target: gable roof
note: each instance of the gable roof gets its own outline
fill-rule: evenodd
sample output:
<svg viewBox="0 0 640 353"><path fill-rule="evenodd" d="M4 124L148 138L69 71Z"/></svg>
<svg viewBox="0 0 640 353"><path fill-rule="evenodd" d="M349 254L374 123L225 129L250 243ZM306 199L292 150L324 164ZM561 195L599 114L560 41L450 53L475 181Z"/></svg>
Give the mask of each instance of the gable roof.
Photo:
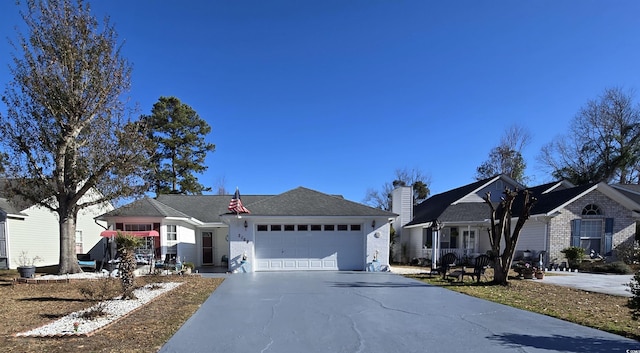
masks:
<svg viewBox="0 0 640 353"><path fill-rule="evenodd" d="M444 212L455 203L466 196L479 190L500 178L500 175L481 180L455 189L432 196L414 207L414 218L404 226L408 227L431 222L437 219L441 221L453 221L453 219L465 218L469 218L473 215L479 215L484 209L485 213L488 207L484 202L468 203L459 203L456 208L451 210L447 215L452 216L451 220L443 218ZM469 216L463 216L459 215L463 209L467 212L469 212Z"/></svg>
<svg viewBox="0 0 640 353"><path fill-rule="evenodd" d="M489 206L484 202L457 202L466 196L479 191L484 187L497 180L501 176L496 176L460 187L431 197L420 204L415 206L414 211L415 217L405 227L428 224L435 220L442 222L481 222L489 218L490 212ZM552 214L590 192L597 190L629 209L633 211L640 212L640 185L634 185L626 188L628 195L620 187L614 188L603 182L577 186L565 181L557 181L524 189L530 192L537 200L530 213L532 216L537 215L547 216ZM524 196L521 192L513 204L512 213L516 218L522 209Z"/></svg>
<svg viewBox="0 0 640 353"><path fill-rule="evenodd" d="M342 197L329 195L302 187L300 187L278 195L242 195L243 205L252 212L246 216L373 216L396 217L396 214L346 200ZM190 219L197 223L217 223L222 222L221 216L236 214L229 212L227 207L233 195L158 195L157 200L147 197L99 216L99 220L111 217L170 217Z"/></svg>
<svg viewBox="0 0 640 353"><path fill-rule="evenodd" d="M97 217L99 219L103 219L109 217L168 217L187 218L191 218L189 215L177 210L170 206L149 197L145 197Z"/></svg>
<svg viewBox="0 0 640 353"><path fill-rule="evenodd" d="M25 215L20 213L21 212L37 204L27 200L23 197L16 195L12 195L8 189L10 185L10 179L0 179L0 210L1 210L8 214L19 215Z"/></svg>
<svg viewBox="0 0 640 353"><path fill-rule="evenodd" d="M627 197L631 199L635 202L639 204L640 204L640 184L613 184L611 186L623 194Z"/></svg>
<svg viewBox="0 0 640 353"><path fill-rule="evenodd" d="M258 216L376 216L393 217L397 216L396 214L347 200L339 196L328 195L320 192L302 187L298 187L284 193L263 199L253 203L248 203L243 200L243 204L251 211L251 215Z"/></svg>

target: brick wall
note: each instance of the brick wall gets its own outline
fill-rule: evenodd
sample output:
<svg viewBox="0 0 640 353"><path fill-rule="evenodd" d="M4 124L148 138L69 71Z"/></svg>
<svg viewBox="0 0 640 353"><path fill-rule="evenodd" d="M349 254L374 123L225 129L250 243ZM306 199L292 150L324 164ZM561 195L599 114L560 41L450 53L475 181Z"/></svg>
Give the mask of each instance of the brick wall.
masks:
<svg viewBox="0 0 640 353"><path fill-rule="evenodd" d="M566 261L560 250L570 246L571 228L571 220L579 218L593 218L596 216L581 216L583 208L589 204L594 204L600 207L603 214L599 218L614 218L613 227L613 248L631 237L635 235L635 220L632 216L632 212L608 197L596 189L588 194L568 205L562 210L558 216L552 218L550 222L549 229L550 239L549 260L553 262L554 258L558 262Z"/></svg>

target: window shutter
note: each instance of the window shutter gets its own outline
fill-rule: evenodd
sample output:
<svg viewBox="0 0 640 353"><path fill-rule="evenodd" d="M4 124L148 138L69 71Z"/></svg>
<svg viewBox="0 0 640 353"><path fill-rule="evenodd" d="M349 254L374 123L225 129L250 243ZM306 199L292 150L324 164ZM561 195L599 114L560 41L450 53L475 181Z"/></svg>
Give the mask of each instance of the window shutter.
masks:
<svg viewBox="0 0 640 353"><path fill-rule="evenodd" d="M575 219L571 221L571 246L579 247L580 245L580 232L581 220L579 219Z"/></svg>
<svg viewBox="0 0 640 353"><path fill-rule="evenodd" d="M613 226L613 218L606 218L605 221L604 245L604 252L606 256L610 256L611 254L612 248Z"/></svg>

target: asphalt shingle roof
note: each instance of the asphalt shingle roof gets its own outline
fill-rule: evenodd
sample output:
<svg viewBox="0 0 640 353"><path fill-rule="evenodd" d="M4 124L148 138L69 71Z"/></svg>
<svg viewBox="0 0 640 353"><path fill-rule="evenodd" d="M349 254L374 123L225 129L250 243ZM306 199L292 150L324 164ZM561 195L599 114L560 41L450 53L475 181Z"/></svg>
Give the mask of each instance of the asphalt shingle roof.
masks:
<svg viewBox="0 0 640 353"><path fill-rule="evenodd" d="M271 216L380 216L391 217L398 216L393 213L350 201L338 196L329 195L316 191L302 187L297 188L250 204L243 201L245 206L250 210L252 215Z"/></svg>
<svg viewBox="0 0 640 353"><path fill-rule="evenodd" d="M302 187L300 187L278 195L241 195L242 204L251 211L251 215L262 216L375 216L396 217L394 213L389 212L346 200L342 197L329 195ZM159 195L156 199L144 198L105 214L100 217L170 217L194 218L205 223L221 222L221 215L230 213L227 208L233 195Z"/></svg>
<svg viewBox="0 0 640 353"><path fill-rule="evenodd" d="M461 203L457 205L452 204L478 189L496 177L492 177L469 184L440 194L434 195L414 207L414 219L405 225L408 226L427 223L437 219L442 222L452 221L463 218L467 218L478 215L484 212L486 213L480 220L487 218L488 210L487 212L488 205L481 202L473 203ZM442 216L451 206L452 208L446 215L452 219L446 219ZM470 212L469 216L462 215L463 212ZM478 221L478 218L473 219Z"/></svg>

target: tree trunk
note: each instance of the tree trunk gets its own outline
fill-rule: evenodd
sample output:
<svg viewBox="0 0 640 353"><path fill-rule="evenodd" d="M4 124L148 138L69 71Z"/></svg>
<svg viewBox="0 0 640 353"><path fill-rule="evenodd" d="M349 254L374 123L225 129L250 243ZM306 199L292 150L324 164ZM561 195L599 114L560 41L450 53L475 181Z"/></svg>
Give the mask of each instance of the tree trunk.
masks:
<svg viewBox="0 0 640 353"><path fill-rule="evenodd" d="M66 215L59 214L60 248L60 252L58 274L70 274L83 272L82 271L77 261L75 246L76 216L75 214ZM62 213L62 209L58 212Z"/></svg>

